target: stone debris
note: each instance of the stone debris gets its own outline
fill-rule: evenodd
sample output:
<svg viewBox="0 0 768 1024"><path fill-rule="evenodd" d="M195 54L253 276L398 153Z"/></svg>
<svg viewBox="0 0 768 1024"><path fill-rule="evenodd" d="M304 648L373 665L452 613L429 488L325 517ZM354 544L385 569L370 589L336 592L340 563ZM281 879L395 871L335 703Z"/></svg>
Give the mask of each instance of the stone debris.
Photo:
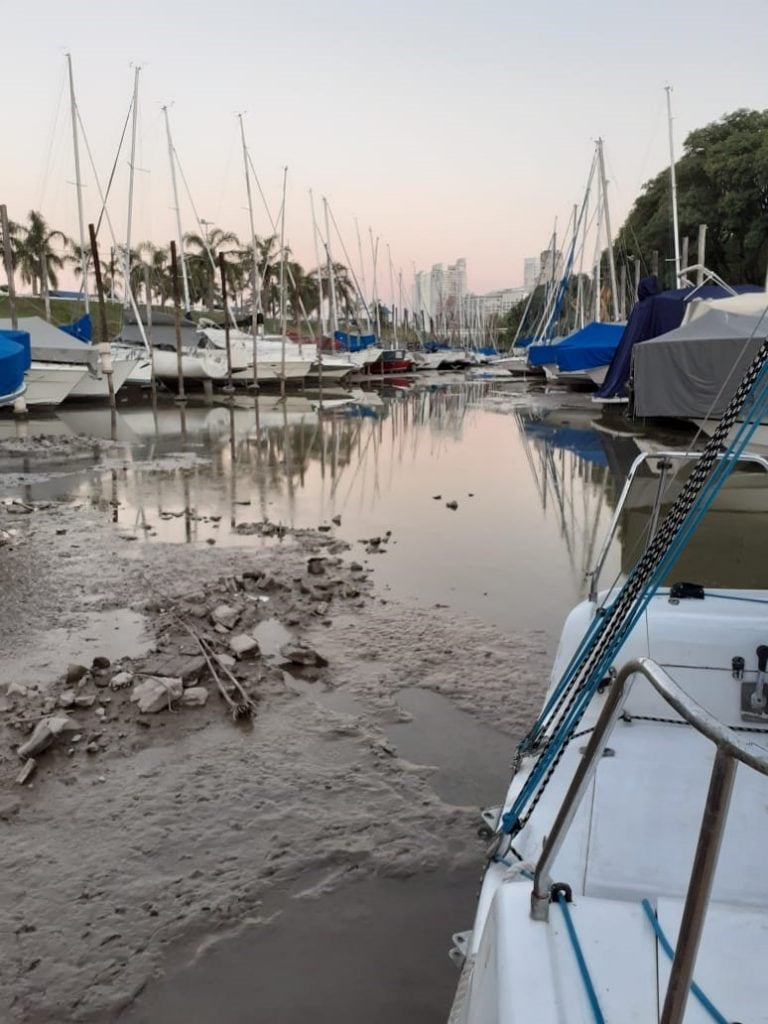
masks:
<svg viewBox="0 0 768 1024"><path fill-rule="evenodd" d="M60 692L58 699L58 703L61 708L67 709L74 706L77 694L74 690L70 689Z"/></svg>
<svg viewBox="0 0 768 1024"><path fill-rule="evenodd" d="M16 779L17 784L22 785L26 784L34 772L37 766L37 763L35 759L30 757L23 766Z"/></svg>
<svg viewBox="0 0 768 1024"><path fill-rule="evenodd" d="M184 690L180 700L180 705L184 707L204 707L208 699L209 693L207 687L198 686L194 686Z"/></svg>
<svg viewBox="0 0 768 1024"><path fill-rule="evenodd" d="M224 603L216 607L211 614L211 618L214 624L222 626L227 630L231 630L236 624L240 617L240 610Z"/></svg>
<svg viewBox="0 0 768 1024"><path fill-rule="evenodd" d="M70 685L78 682L88 673L88 669L85 666L77 664L70 664L67 670L65 680L68 685Z"/></svg>
<svg viewBox="0 0 768 1024"><path fill-rule="evenodd" d="M98 671L103 671L110 668L111 664L110 660L103 656L97 656L93 658L92 669Z"/></svg>
<svg viewBox="0 0 768 1024"><path fill-rule="evenodd" d="M260 650L258 642L253 637L248 634L243 633L230 637L229 645L236 658L241 660L244 659L256 657L260 654Z"/></svg>
<svg viewBox="0 0 768 1024"><path fill-rule="evenodd" d="M109 685L112 690L117 690L126 688L132 684L134 678L132 673L127 671L121 671L112 676Z"/></svg>
<svg viewBox="0 0 768 1024"><path fill-rule="evenodd" d="M170 708L172 701L180 699L183 693L183 684L181 678L149 676L140 683L134 685L131 701L137 703L139 712L146 714L154 714Z"/></svg>
<svg viewBox="0 0 768 1024"><path fill-rule="evenodd" d="M30 758L46 749L52 744L58 735L66 731L76 731L77 727L73 721L66 716L48 716L38 722L28 740L17 748L17 753L22 759Z"/></svg>
<svg viewBox="0 0 768 1024"><path fill-rule="evenodd" d="M301 642L290 642L283 645L280 649L280 656L286 661L295 665L320 667L324 667L328 664L327 660L310 646Z"/></svg>
<svg viewBox="0 0 768 1024"><path fill-rule="evenodd" d="M225 668L233 668L237 662L235 657L224 653L215 653L215 658L219 665Z"/></svg>
<svg viewBox="0 0 768 1024"><path fill-rule="evenodd" d="M342 518L340 514L336 514L338 515L333 516L331 522L337 526L340 526L342 522Z"/></svg>
<svg viewBox="0 0 768 1024"><path fill-rule="evenodd" d="M9 696L15 696L26 697L28 692L27 688L20 684L14 682L9 684L5 693Z"/></svg>
<svg viewBox="0 0 768 1024"><path fill-rule="evenodd" d="M323 575L326 571L325 567L326 559L319 557L313 557L308 560L307 570L310 575Z"/></svg>
<svg viewBox="0 0 768 1024"><path fill-rule="evenodd" d="M453 510L457 510L458 508L458 503L456 500L452 500L448 502L446 502L446 507L449 509Z"/></svg>
<svg viewBox="0 0 768 1024"><path fill-rule="evenodd" d="M96 694L84 694L82 695L77 695L73 703L75 708L91 708L94 704L96 700Z"/></svg>

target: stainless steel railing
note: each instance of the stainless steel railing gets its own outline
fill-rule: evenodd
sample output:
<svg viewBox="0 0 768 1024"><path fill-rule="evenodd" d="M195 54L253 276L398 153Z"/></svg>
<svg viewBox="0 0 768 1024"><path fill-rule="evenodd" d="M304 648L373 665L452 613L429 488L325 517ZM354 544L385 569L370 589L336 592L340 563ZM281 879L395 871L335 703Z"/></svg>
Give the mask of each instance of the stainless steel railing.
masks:
<svg viewBox="0 0 768 1024"><path fill-rule="evenodd" d="M745 738L721 722L695 701L656 663L646 658L638 658L625 664L611 684L603 707L536 866L531 902L531 916L537 920L548 920L552 889L551 868L582 798L593 778L611 732L621 712L631 678L638 674L644 676L668 704L687 722L715 744L716 750L673 963L660 1024L682 1024L726 821L737 764L741 763L768 776L768 750Z"/></svg>

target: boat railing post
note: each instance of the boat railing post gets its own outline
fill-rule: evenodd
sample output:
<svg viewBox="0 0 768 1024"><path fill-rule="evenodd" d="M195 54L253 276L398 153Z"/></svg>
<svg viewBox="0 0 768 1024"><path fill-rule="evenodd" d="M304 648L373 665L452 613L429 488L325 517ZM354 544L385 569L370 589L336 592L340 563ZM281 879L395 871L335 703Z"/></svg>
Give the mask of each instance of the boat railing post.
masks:
<svg viewBox="0 0 768 1024"><path fill-rule="evenodd" d="M607 739L619 716L623 705L627 680L639 669L639 661L630 661L622 668L609 688L605 703L587 744L582 758L561 805L551 831L546 839L542 853L536 866L531 901L531 918L542 922L548 920L552 881L550 870L585 792L591 782L606 745Z"/></svg>
<svg viewBox="0 0 768 1024"><path fill-rule="evenodd" d="M693 973L716 869L738 762L728 751L718 746L714 761L683 913L676 950L668 985L660 1024L682 1024L692 981Z"/></svg>

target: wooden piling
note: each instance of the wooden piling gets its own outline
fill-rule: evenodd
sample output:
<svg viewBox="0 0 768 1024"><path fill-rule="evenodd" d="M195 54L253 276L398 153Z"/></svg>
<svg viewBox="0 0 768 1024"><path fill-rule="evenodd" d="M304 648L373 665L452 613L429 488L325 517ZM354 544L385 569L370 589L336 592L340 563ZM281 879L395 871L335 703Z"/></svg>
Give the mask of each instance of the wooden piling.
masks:
<svg viewBox="0 0 768 1024"><path fill-rule="evenodd" d="M177 402L186 402L182 363L180 296L177 254L175 241L170 241L170 247L172 283L173 287L174 317L176 340L178 387Z"/></svg>
<svg viewBox="0 0 768 1024"><path fill-rule="evenodd" d="M92 223L88 225L91 253L94 265L99 311L99 347L101 367L102 372L107 380L109 402L112 420L113 440L116 426L116 397L114 387L113 375L103 285L95 228Z"/></svg>

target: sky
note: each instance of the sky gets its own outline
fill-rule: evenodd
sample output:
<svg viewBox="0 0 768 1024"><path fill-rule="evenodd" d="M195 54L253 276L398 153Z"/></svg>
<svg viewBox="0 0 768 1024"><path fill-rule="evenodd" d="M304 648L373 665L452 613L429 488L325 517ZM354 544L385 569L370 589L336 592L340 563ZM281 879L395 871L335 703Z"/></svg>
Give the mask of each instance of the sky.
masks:
<svg viewBox="0 0 768 1024"><path fill-rule="evenodd" d="M5 41L0 69L1 199L13 220L23 221L30 209L40 209L51 225L77 237L76 193L65 52L72 54L77 103L98 175L104 184L117 163L108 208L118 243L126 237L130 132L117 156L133 88L134 65L141 65L132 243L147 239L166 245L176 233L162 105L167 104L174 145L192 199L179 179L182 230L197 231L197 217L248 239L248 210L237 112L242 112L248 150L274 219L280 209L283 174L287 166L286 239L303 266L315 265L309 189L322 222L322 196L327 197L340 233L332 232L333 257L360 272L356 223L360 232L367 287L371 293L371 235L378 240L378 293L389 298L389 263L410 289L414 270L467 258L469 290L479 293L522 284L523 259L547 247L556 217L563 230L573 204L581 200L597 136L604 138L613 231L617 230L644 182L669 165L664 85L671 84L676 152L689 131L740 107L768 108L768 79L763 73L766 0L736 0L726 9L710 0L691 7L650 0L638 8L606 1L527 0L387 0L271 1L134 0L125 6L81 2L0 0ZM81 139L86 224L100 215L98 188ZM256 234L270 234L268 218L253 179ZM99 244L111 244L106 224Z"/></svg>

